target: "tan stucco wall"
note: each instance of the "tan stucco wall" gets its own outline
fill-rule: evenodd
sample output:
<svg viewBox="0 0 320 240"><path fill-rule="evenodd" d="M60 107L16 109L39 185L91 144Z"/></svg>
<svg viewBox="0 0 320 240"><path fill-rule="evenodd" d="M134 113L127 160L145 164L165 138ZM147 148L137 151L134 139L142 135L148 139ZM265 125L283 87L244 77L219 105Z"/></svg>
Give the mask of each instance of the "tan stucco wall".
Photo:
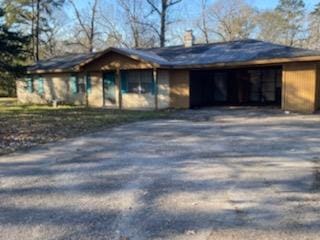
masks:
<svg viewBox="0 0 320 240"><path fill-rule="evenodd" d="M190 106L190 101L189 96L190 98L190 94L189 85L190 87L189 80L189 71L187 70L173 70L171 71L170 72L170 107L175 108L189 108Z"/></svg>
<svg viewBox="0 0 320 240"><path fill-rule="evenodd" d="M108 104L108 101L104 102L103 91L102 72L87 72L87 74L91 76L91 90L86 97L86 93L81 93L75 94L71 93L69 82L70 74L66 73L54 73L45 75L41 75L44 80L44 93L41 97L36 90L32 93L29 93L25 87L25 83L23 80L17 82L17 92L18 98L21 103L25 103L42 104L51 103L53 99L58 99L64 103L77 104L85 104L88 100L88 105L94 107L102 107L119 108L120 101L119 100L120 78L116 75L116 104ZM151 94L135 94L130 93L122 95L122 109L155 109L155 95ZM161 69L158 74L158 81L159 85L158 92L158 109L168 108L170 100L169 93L169 72ZM80 78L86 78L84 73L78 76ZM35 85L38 83L35 79ZM86 80L80 80L84 82Z"/></svg>
<svg viewBox="0 0 320 240"><path fill-rule="evenodd" d="M17 98L19 103L26 104L45 104L49 102L51 100L45 98L44 96L41 96L35 91L31 93L26 89L26 84L23 79L16 81L17 94Z"/></svg>
<svg viewBox="0 0 320 240"><path fill-rule="evenodd" d="M103 99L103 90L102 77L102 73L100 72L91 72L87 74L90 75L91 79L91 91L87 93L88 105L94 107L100 107L104 106Z"/></svg>
<svg viewBox="0 0 320 240"><path fill-rule="evenodd" d="M170 107L170 85L169 87L170 81L170 74L168 70L159 70L158 73L158 108L161 109L165 109Z"/></svg>
<svg viewBox="0 0 320 240"><path fill-rule="evenodd" d="M317 83L316 85L317 77L317 63L291 63L283 65L283 84L282 95L283 99L282 104L282 108L285 110L310 113L314 112L316 109L316 95Z"/></svg>
<svg viewBox="0 0 320 240"><path fill-rule="evenodd" d="M77 104L85 104L85 93L79 93L75 94L71 93L70 88L69 82L70 74L68 73L57 73L55 74L45 74L41 75L44 81L44 95L39 95L36 90L37 86L37 80L35 75L34 85L35 87L33 92L31 94L26 88L26 83L23 78L17 82L17 93L18 101L22 103L42 104L51 103L53 99L57 99L66 103Z"/></svg>
<svg viewBox="0 0 320 240"><path fill-rule="evenodd" d="M124 93L126 94L122 94L122 108L125 109L137 109L141 110L146 109L154 109L155 107L155 96L151 94L140 94L128 93Z"/></svg>

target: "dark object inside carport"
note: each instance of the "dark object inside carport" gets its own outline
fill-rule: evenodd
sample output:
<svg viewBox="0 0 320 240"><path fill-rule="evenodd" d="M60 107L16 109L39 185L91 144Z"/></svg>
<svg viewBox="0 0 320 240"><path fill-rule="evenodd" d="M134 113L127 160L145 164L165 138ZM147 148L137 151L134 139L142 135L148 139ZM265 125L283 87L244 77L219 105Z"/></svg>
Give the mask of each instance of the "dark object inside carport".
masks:
<svg viewBox="0 0 320 240"><path fill-rule="evenodd" d="M197 107L203 107L221 105L271 105L280 106L281 102L281 83L282 79L281 72L281 67L267 68L234 69L222 70L195 70L190 72L190 106L194 108Z"/></svg>

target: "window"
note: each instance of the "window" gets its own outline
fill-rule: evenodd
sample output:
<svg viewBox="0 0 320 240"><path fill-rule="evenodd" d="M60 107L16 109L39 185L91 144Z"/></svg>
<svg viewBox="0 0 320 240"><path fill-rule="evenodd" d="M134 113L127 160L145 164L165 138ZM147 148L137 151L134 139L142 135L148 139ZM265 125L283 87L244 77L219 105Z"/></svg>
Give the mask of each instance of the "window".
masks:
<svg viewBox="0 0 320 240"><path fill-rule="evenodd" d="M129 71L123 72L121 78L122 76L121 84L122 82L122 92L125 93L134 93L141 94L152 93L153 95L154 89L154 83L152 73L152 71L146 70L138 70L134 71Z"/></svg>
<svg viewBox="0 0 320 240"><path fill-rule="evenodd" d="M91 77L92 76L88 75L86 77L86 89L87 93L91 93Z"/></svg>
<svg viewBox="0 0 320 240"><path fill-rule="evenodd" d="M79 91L79 86L78 77L76 75L72 75L71 74L69 83L70 85L70 89L72 94L77 94Z"/></svg>
<svg viewBox="0 0 320 240"><path fill-rule="evenodd" d="M25 79L26 83L26 87L25 87L28 92L31 93L34 91L33 80L33 78L31 77L29 77Z"/></svg>
<svg viewBox="0 0 320 240"><path fill-rule="evenodd" d="M43 95L44 93L44 79L42 77L38 77L37 82L37 91L39 95Z"/></svg>
<svg viewBox="0 0 320 240"><path fill-rule="evenodd" d="M223 102L227 101L227 95L228 97L227 90L227 77L225 73L218 73L218 72L214 74L214 97L215 101L219 102Z"/></svg>
<svg viewBox="0 0 320 240"><path fill-rule="evenodd" d="M138 71L129 71L131 72L127 72L127 76L126 76L128 88L128 92L131 93L140 93L141 89L140 88L140 75Z"/></svg>

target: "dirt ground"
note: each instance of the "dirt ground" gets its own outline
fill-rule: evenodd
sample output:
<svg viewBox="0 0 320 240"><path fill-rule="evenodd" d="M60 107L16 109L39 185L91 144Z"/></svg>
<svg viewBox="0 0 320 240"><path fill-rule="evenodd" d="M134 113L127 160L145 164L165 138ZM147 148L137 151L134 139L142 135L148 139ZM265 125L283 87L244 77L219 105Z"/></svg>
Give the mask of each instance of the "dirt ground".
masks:
<svg viewBox="0 0 320 240"><path fill-rule="evenodd" d="M280 110L249 108L214 108L216 109L182 111L176 114L175 119L157 120L132 123L97 133L41 146L29 151L0 157L0 239L6 240L21 239L116 239L142 239L205 239L209 240L222 239L252 240L261 239L320 239L320 115L285 115Z"/></svg>

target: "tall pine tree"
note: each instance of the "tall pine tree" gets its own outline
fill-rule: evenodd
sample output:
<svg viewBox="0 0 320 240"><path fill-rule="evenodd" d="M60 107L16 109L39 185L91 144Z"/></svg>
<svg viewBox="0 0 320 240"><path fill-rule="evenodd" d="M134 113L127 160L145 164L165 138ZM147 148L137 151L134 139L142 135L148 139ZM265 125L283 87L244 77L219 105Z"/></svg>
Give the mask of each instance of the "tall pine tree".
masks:
<svg viewBox="0 0 320 240"><path fill-rule="evenodd" d="M42 37L43 33L50 30L50 18L55 10L61 8L66 0L4 0L4 6L6 13L6 20L8 24L13 25L19 26L20 29L29 33L32 39L31 44L31 51L33 52L32 56L34 61L38 61L41 57L41 46L43 41Z"/></svg>
<svg viewBox="0 0 320 240"><path fill-rule="evenodd" d="M28 46L29 41L29 37L23 35L19 32L11 31L4 23L3 19L4 15L4 11L0 7L0 88L6 92L10 96L14 95L15 89L15 82L16 78L21 76L24 72L24 68L22 65L28 55L28 51L26 50L26 46Z"/></svg>

